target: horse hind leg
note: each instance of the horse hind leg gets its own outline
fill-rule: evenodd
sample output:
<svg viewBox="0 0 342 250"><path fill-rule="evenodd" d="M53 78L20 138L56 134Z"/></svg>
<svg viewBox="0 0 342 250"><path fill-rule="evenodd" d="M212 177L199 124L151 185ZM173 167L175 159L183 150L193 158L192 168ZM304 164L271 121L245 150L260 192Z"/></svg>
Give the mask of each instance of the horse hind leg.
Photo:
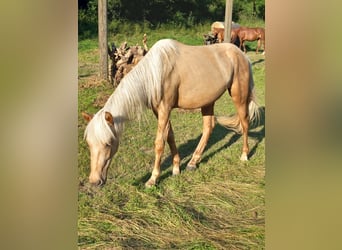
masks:
<svg viewBox="0 0 342 250"><path fill-rule="evenodd" d="M237 133L241 133L243 136L243 144L242 153L240 158L243 162L248 160L249 147L248 146L248 133L249 123L248 108L246 103L240 102L240 99L238 100L234 98L234 94L232 94L232 95L237 112L238 113L233 116L226 117L222 116L216 117L216 121L221 125L228 128L229 129L231 129Z"/></svg>
<svg viewBox="0 0 342 250"><path fill-rule="evenodd" d="M206 146L215 124L213 113L213 108L214 104L209 106L204 107L200 110L202 111L203 123L203 129L202 136L195 150L191 159L187 165L186 169L191 171L196 169L196 165L200 162L202 154Z"/></svg>
<svg viewBox="0 0 342 250"><path fill-rule="evenodd" d="M180 172L180 158L177 147L175 142L173 130L171 124L170 120L168 126L168 131L167 142L168 142L172 157L173 161L173 165L172 174L174 175L178 175Z"/></svg>
<svg viewBox="0 0 342 250"><path fill-rule="evenodd" d="M248 143L249 118L249 98L250 100L249 84L242 84L250 82L247 76L241 77L237 81L233 83L231 90L231 95L237 112L236 116L236 120L239 120L242 135L243 143L242 152L240 160L247 161L248 159L249 148Z"/></svg>
<svg viewBox="0 0 342 250"><path fill-rule="evenodd" d="M249 118L249 108L248 95L247 93L243 94L240 91L245 88L242 88L238 90L232 90L232 98L237 111L237 115L240 121L242 137L243 141L242 153L240 159L242 161L247 161L248 159L249 148L248 143ZM248 91L248 86L247 88L242 92Z"/></svg>
<svg viewBox="0 0 342 250"><path fill-rule="evenodd" d="M258 53L261 46L261 39L259 39L258 38L257 43L256 53Z"/></svg>
<svg viewBox="0 0 342 250"><path fill-rule="evenodd" d="M248 135L249 123L248 108L248 104L246 103L237 108L238 115L240 119L242 130L243 140L243 144L242 153L240 159L240 160L245 161L249 160L248 159L249 148L248 143Z"/></svg>

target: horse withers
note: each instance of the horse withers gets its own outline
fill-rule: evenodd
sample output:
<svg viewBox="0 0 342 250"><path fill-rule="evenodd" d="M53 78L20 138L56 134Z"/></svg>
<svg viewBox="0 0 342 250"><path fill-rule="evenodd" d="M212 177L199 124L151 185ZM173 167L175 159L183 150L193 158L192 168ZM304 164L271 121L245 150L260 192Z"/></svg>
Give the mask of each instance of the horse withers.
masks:
<svg viewBox="0 0 342 250"><path fill-rule="evenodd" d="M122 82L109 98L103 108L98 111L94 116L84 113L84 117L88 122L84 135L90 150L90 169L89 182L98 185L102 185L106 182L108 169L112 159L119 147L119 141L122 134L125 121L135 118L147 108L151 109L155 115L158 123L155 141L155 160L151 176L145 185L150 187L156 184L160 173L161 158L164 151L165 142L169 144L173 162L172 174L176 175L180 173L180 156L177 149L170 119L171 110L175 108L190 109L200 108L203 118L203 131L202 136L187 166L187 170L194 170L199 162L206 145L215 125L215 121L242 134L243 142L241 160L246 161L249 153L248 140L249 121L258 118L258 107L254 100L253 90L254 86L251 64L242 51L234 45L227 43L216 44L209 46L189 46L170 39L165 39L157 42L140 62L123 78ZM214 117L214 104L226 91L230 94L237 111L234 116L224 117Z"/></svg>

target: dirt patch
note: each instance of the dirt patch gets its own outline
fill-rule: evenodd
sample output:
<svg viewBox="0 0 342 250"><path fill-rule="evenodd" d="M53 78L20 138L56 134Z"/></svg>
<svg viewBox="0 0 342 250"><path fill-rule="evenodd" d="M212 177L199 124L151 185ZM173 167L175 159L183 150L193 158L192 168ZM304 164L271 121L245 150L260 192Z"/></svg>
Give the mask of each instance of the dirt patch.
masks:
<svg viewBox="0 0 342 250"><path fill-rule="evenodd" d="M103 92L102 92L100 93L99 93L96 99L93 104L94 107L101 108L104 106L110 96L111 95Z"/></svg>
<svg viewBox="0 0 342 250"><path fill-rule="evenodd" d="M175 109L177 111L175 112L182 113L192 113L201 111L201 109L200 108L194 109L186 109L179 108Z"/></svg>
<svg viewBox="0 0 342 250"><path fill-rule="evenodd" d="M105 81L101 79L97 76L92 75L92 76L87 77L82 79L79 79L79 89L82 89L95 87L106 84L106 82Z"/></svg>

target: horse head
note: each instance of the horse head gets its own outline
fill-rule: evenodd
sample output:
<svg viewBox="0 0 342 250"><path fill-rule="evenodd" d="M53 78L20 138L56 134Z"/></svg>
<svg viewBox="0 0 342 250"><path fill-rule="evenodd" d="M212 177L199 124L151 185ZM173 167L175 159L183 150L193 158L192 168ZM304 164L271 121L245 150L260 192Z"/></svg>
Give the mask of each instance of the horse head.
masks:
<svg viewBox="0 0 342 250"><path fill-rule="evenodd" d="M118 137L116 135L114 125L114 119L110 112L105 111L103 112L98 112L95 116L82 112L82 115L88 123L86 130L84 135L90 150L90 169L89 182L95 185L100 186L104 185L107 179L107 172L112 159L115 153L117 152L119 143Z"/></svg>
<svg viewBox="0 0 342 250"><path fill-rule="evenodd" d="M204 41L204 45L208 45L212 44L217 43L217 35L218 34L214 35L210 33L209 34L205 34L203 35Z"/></svg>

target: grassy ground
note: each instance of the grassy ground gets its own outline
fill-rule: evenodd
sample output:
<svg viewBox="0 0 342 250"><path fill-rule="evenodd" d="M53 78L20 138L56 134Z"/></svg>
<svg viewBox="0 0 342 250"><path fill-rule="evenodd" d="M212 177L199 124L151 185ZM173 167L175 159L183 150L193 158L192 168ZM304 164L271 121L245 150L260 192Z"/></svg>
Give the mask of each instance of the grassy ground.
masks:
<svg viewBox="0 0 342 250"><path fill-rule="evenodd" d="M85 111L95 113L114 90L109 84L99 81L97 77L97 63L98 59L97 42L93 40L79 40L79 152L78 243L80 249L264 249L265 217L265 140L264 117L259 126L251 130L249 139L251 152L249 162L245 163L239 160L242 144L242 137L217 125L214 130L197 171L193 172L184 171L178 176L172 178L170 153L167 147L162 162L163 171L158 186L145 190L144 184L151 172L154 155L153 145L156 128L156 121L151 111L147 111L141 121L130 121L126 125L119 149L110 167L106 185L99 189L90 187L87 182L89 171L89 153L86 143L83 139L83 132L86 125L81 116L80 112ZM171 118L175 134L176 142L182 158L181 169L184 169L201 136L201 116L199 111L191 111L173 110ZM159 29L148 35L150 48L156 40L167 37L174 38L188 44L202 44L202 35L208 31L210 27L200 26L191 31ZM265 87L265 71L264 56L251 51L247 53L253 63L254 75L259 104L264 107ZM216 115L235 113L230 97L226 93L216 104ZM125 40L130 44L141 43L142 33L128 37L122 35L110 36L109 41L115 41L118 45ZM251 43L250 48L254 48L255 44Z"/></svg>

